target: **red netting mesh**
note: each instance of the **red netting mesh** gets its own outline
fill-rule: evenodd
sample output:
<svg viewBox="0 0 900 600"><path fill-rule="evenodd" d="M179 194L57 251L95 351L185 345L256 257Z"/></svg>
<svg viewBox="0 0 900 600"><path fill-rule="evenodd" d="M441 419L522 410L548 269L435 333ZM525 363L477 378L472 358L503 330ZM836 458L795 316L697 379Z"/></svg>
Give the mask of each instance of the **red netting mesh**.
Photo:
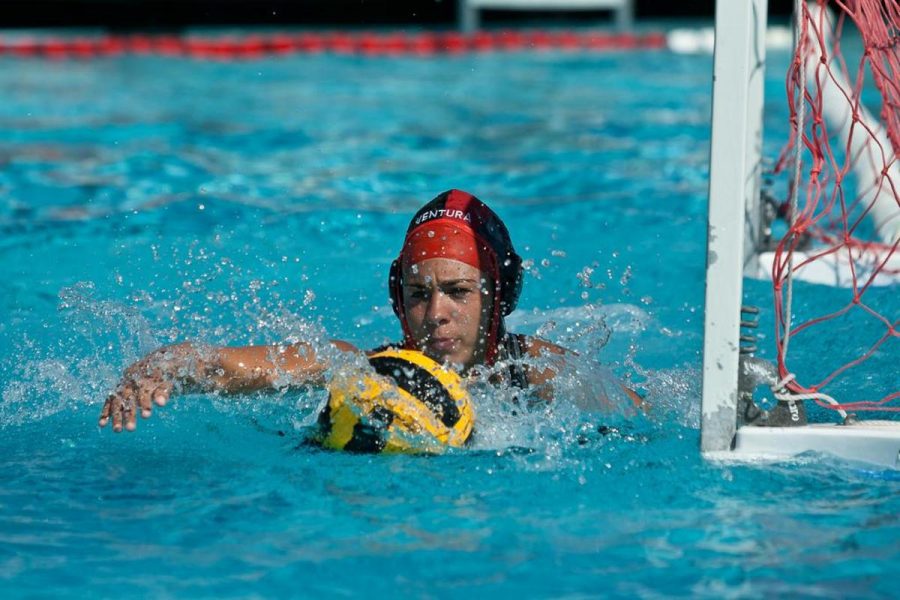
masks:
<svg viewBox="0 0 900 600"><path fill-rule="evenodd" d="M786 84L791 118L791 137L775 169L791 176L790 203L782 207L790 220L787 231L776 247L773 271L779 373L790 393L816 395L819 405L848 410L900 411L900 343L898 330L900 307L900 171L897 159L900 137L900 5L897 0L822 0L801 4L795 49ZM806 285L801 292L815 296L813 300L801 301L799 285L792 280L813 273L824 265L835 278L828 289ZM862 383L847 383L848 378L866 378L874 368L883 382L886 368L894 374L887 378L893 388L874 392ZM788 365L788 347L813 348L814 361L809 361L809 350L803 354L806 364ZM843 403L835 405L826 394L839 395ZM861 392L847 399L847 391Z"/></svg>

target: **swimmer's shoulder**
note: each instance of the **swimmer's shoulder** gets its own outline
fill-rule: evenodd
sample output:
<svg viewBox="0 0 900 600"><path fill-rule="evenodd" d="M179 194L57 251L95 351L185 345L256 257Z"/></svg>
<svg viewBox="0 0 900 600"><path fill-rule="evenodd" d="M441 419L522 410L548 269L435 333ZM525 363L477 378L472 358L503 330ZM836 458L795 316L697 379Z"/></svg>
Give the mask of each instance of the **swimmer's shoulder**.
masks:
<svg viewBox="0 0 900 600"><path fill-rule="evenodd" d="M540 338L523 335L518 335L522 349L530 357L546 357L550 355L577 357L576 352ZM547 383L553 379L558 372L554 368L541 369L528 369L528 380L530 385L539 385ZM638 393L619 382L619 386L635 406L646 410L647 406L646 402Z"/></svg>
<svg viewBox="0 0 900 600"><path fill-rule="evenodd" d="M522 334L515 334L519 341L520 346L526 354L530 357L538 358L549 354L565 356L576 356L575 352L541 338Z"/></svg>
<svg viewBox="0 0 900 600"><path fill-rule="evenodd" d="M345 352L360 353L361 351L358 347L348 342L341 340L331 339L330 343L334 346L340 351ZM370 352L366 352L366 354L370 354Z"/></svg>
<svg viewBox="0 0 900 600"><path fill-rule="evenodd" d="M540 358L574 356L575 353L563 347L541 338L522 334L511 334L520 350L517 354L524 357L533 358ZM558 374L559 365L542 368L526 364L524 369L525 377L529 386L538 389L538 395L545 396L548 401L552 398L552 391L545 386Z"/></svg>

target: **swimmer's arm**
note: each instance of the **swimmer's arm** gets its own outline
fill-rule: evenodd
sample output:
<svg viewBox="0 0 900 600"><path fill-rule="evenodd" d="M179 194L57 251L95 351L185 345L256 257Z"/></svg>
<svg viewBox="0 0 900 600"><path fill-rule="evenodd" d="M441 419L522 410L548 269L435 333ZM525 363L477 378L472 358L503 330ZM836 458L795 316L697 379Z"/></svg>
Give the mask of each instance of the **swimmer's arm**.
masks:
<svg viewBox="0 0 900 600"><path fill-rule="evenodd" d="M224 347L218 348L211 365L206 365L196 383L199 391L212 391L226 393L244 393L277 389L283 387L324 383L324 374L329 365L325 360L317 356L310 345L303 343L280 347L274 346ZM358 352L357 348L348 343L333 339L332 344L339 350L345 352Z"/></svg>
<svg viewBox="0 0 900 600"><path fill-rule="evenodd" d="M551 382L558 372L559 368L549 367L545 369L529 369L528 376L529 384L537 389L538 396L545 400L552 400L552 389ZM563 357L567 355L574 356L575 352L539 338L526 337L526 351L530 357L537 358L553 355ZM645 408L645 402L637 393L620 382L616 382L636 407Z"/></svg>
<svg viewBox="0 0 900 600"><path fill-rule="evenodd" d="M143 418L151 416L153 404L164 406L173 394L202 392L237 393L271 390L281 387L321 383L327 365L323 358L317 357L310 345L303 343L286 346L212 347L189 343L183 343L158 349L126 369L122 380L104 404L99 421L100 428L112 420L114 431L119 432L123 427L132 432L136 427L138 408ZM339 351L350 352L358 351L350 344L336 340L331 342Z"/></svg>

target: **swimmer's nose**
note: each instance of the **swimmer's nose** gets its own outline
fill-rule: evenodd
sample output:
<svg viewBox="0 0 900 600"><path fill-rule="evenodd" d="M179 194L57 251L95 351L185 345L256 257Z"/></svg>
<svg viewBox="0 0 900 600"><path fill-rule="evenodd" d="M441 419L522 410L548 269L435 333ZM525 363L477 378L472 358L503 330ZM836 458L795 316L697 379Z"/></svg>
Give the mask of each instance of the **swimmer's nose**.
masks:
<svg viewBox="0 0 900 600"><path fill-rule="evenodd" d="M449 321L451 306L450 300L444 293L436 292L430 295L426 309L425 317L428 322L435 325L439 325Z"/></svg>

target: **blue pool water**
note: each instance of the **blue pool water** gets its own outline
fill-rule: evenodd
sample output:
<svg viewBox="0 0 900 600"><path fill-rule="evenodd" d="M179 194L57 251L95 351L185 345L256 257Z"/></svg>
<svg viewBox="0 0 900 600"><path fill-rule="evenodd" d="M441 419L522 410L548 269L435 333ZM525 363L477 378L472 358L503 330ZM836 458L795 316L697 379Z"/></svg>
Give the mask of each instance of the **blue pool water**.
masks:
<svg viewBox="0 0 900 600"><path fill-rule="evenodd" d="M896 474L814 457L771 465L720 465L699 458L698 441L711 58L655 52L599 54L492 54L422 59L295 56L226 64L142 56L69 63L0 58L0 357L0 589L5 597L165 596L214 597L340 596L467 597L495 594L504 597L894 597L900 568L900 479ZM301 444L323 393L309 390L264 397L182 397L129 435L96 428L99 407L125 365L162 344L189 338L227 345L338 337L369 348L400 335L386 295L386 275L411 212L438 192L453 186L475 192L504 216L529 267L523 297L510 325L577 349L641 390L654 407L646 417L584 401L609 376L594 368L551 408L513 417L486 397L476 447L439 457L359 456L319 451ZM813 345L796 347L796 361L816 368L823 351L863 345L866 323L850 318ZM769 81L766 147L775 154L786 126L781 76L787 57L775 55ZM856 385L871 396L896 385L896 352L873 356ZM868 300L886 313L896 312L896 289L872 291ZM747 301L769 307L770 284L747 281ZM798 310L837 297L838 291L813 288L814 294L798 295ZM771 315L763 314L762 348L771 358Z"/></svg>

